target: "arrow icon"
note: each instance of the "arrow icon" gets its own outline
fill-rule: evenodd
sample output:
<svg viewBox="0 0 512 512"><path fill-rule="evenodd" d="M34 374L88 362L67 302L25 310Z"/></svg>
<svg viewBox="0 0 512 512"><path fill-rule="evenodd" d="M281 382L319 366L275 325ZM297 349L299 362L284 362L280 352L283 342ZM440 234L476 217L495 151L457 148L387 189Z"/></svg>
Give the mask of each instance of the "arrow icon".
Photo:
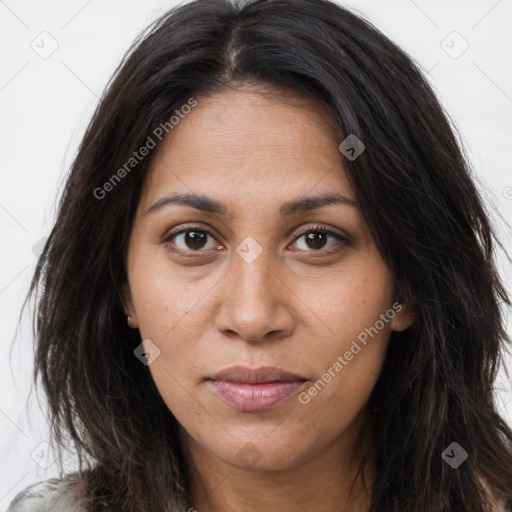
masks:
<svg viewBox="0 0 512 512"><path fill-rule="evenodd" d="M43 31L34 38L30 44L32 49L40 58L45 60L49 58L58 48L59 44L55 38L51 34L46 31Z"/></svg>
<svg viewBox="0 0 512 512"><path fill-rule="evenodd" d="M440 45L443 50L450 58L454 59L458 59L469 47L469 43L458 31L453 31L449 34L442 40Z"/></svg>
<svg viewBox="0 0 512 512"><path fill-rule="evenodd" d="M348 160L353 161L360 156L361 153L365 151L365 145L355 134L351 134L339 144L338 148L345 156Z"/></svg>
<svg viewBox="0 0 512 512"><path fill-rule="evenodd" d="M237 254L247 262L245 263L251 263L257 259L263 250L262 248L255 239L249 236L244 239L237 247L236 250Z"/></svg>
<svg viewBox="0 0 512 512"><path fill-rule="evenodd" d="M33 461L41 468L46 469L50 467L55 461L51 453L49 443L43 441L36 446L32 451L30 455Z"/></svg>
<svg viewBox="0 0 512 512"><path fill-rule="evenodd" d="M236 455L240 461L244 463L248 467L252 467L260 458L261 460L262 455L261 451L252 443L248 442L238 451Z"/></svg>
<svg viewBox="0 0 512 512"><path fill-rule="evenodd" d="M452 442L443 452L442 455L442 459L454 469L456 469L468 458L468 454L461 445L456 442Z"/></svg>

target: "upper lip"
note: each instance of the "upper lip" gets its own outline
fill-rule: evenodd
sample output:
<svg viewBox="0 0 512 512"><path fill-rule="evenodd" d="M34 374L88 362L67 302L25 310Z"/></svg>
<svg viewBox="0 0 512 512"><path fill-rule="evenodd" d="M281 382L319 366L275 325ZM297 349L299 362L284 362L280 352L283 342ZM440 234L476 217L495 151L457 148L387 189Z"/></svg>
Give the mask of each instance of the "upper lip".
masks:
<svg viewBox="0 0 512 512"><path fill-rule="evenodd" d="M223 370L215 374L209 378L211 380L247 383L264 383L282 381L301 381L305 380L302 376L297 375L276 367L266 367L252 368L241 366L235 366Z"/></svg>

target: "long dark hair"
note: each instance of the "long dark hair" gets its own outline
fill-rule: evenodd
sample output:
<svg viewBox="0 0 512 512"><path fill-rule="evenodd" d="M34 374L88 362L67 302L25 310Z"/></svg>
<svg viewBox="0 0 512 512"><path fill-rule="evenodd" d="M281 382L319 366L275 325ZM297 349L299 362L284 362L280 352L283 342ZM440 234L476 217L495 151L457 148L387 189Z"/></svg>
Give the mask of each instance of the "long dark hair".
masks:
<svg viewBox="0 0 512 512"><path fill-rule="evenodd" d="M190 507L188 467L177 438L177 422L161 398L147 368L132 355L141 335L127 326L119 294L126 278L125 257L134 213L151 155L125 166L148 139L181 106L232 87L249 84L290 90L316 100L328 108L339 131L340 142L353 133L367 146L358 159L343 158L344 167L377 246L393 274L398 294L411 310L415 324L404 332L392 334L383 368L368 405L377 473L371 488L371 512L483 512L487 503L483 483L512 511L512 432L498 412L493 400L493 384L507 341L501 303L511 304L494 264L497 240L454 130L427 81L411 58L364 19L327 0L261 0L237 3L226 0L197 0L169 11L138 38L109 83L78 150L59 204L57 220L39 260L28 297L35 297L36 382L41 382L48 397L52 434L59 445L72 444L78 451L91 511L185 511ZM454 441L468 453L468 459L455 470L442 457Z"/></svg>

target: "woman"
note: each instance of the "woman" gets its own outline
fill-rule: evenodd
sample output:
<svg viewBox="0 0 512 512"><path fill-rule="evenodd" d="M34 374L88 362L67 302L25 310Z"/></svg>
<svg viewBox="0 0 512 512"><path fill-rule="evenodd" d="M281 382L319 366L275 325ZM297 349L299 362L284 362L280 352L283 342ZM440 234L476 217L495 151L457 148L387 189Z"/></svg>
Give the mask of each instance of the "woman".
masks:
<svg viewBox="0 0 512 512"><path fill-rule="evenodd" d="M53 434L59 446L74 445L80 457L80 471L29 488L12 502L10 512L25 510L128 511L416 511L512 511L512 432L493 406L493 383L506 343L500 302L511 304L494 266L495 238L466 161L448 121L430 87L410 58L367 22L335 4L321 0L260 0L236 5L226 0L199 0L170 11L136 42L111 82L84 137L62 197L56 224L41 256L31 288L37 296L36 370L48 397Z"/></svg>

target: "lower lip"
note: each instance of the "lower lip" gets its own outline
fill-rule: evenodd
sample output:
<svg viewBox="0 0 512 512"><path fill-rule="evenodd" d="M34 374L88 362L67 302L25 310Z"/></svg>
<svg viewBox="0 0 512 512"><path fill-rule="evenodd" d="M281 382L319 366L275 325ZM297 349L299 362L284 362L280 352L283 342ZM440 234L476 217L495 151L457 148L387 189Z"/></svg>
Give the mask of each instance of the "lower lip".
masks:
<svg viewBox="0 0 512 512"><path fill-rule="evenodd" d="M305 381L284 381L254 384L238 382L209 380L208 381L213 389L226 403L234 408L244 412L253 412L267 410L277 405L293 395L303 385Z"/></svg>

